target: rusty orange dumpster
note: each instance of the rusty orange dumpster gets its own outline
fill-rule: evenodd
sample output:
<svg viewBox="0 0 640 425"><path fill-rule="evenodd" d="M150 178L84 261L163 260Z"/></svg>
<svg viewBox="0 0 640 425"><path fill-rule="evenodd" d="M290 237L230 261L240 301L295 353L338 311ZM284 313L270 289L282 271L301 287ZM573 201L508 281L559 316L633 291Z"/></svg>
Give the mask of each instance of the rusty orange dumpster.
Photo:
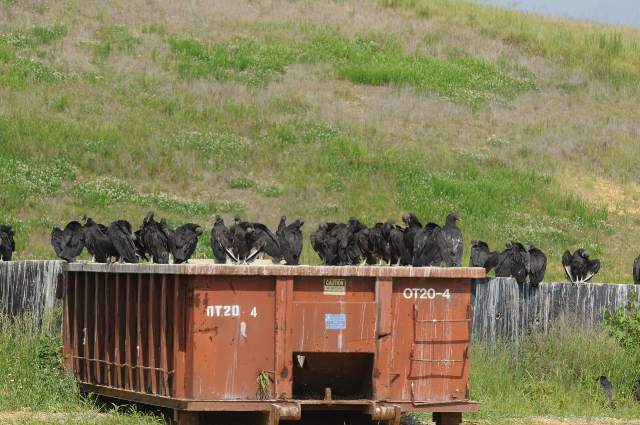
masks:
<svg viewBox="0 0 640 425"><path fill-rule="evenodd" d="M399 423L402 412L421 411L433 412L437 423L460 423L461 413L477 411L477 403L469 400L469 369L470 329L473 312L470 303L470 279L486 276L483 268L350 267L197 264L189 265L148 265L72 263L64 265L61 294L64 300L64 349L69 367L84 390L111 397L172 409L176 423L197 423L205 412L252 412L271 425L283 420L299 420L305 410L351 410L371 415L371 419L390 424Z"/></svg>

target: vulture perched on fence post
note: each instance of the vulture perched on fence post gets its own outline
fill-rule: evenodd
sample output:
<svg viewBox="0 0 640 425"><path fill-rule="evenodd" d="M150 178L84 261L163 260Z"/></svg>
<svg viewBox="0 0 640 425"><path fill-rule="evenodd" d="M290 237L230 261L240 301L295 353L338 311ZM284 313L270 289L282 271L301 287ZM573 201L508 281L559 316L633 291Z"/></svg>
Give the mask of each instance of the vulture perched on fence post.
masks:
<svg viewBox="0 0 640 425"><path fill-rule="evenodd" d="M634 284L640 284L640 255L634 260L633 271L633 276Z"/></svg>
<svg viewBox="0 0 640 425"><path fill-rule="evenodd" d="M473 238L470 257L470 267L484 267L487 274L490 270L497 265L500 254L498 251L491 252L487 243L484 242Z"/></svg>
<svg viewBox="0 0 640 425"><path fill-rule="evenodd" d="M509 240L506 244L507 249L503 251L499 254L497 266L496 264L495 269L495 277L511 277L511 258L510 254L512 246L512 244Z"/></svg>
<svg viewBox="0 0 640 425"><path fill-rule="evenodd" d="M589 252L583 249L578 249L572 255L568 249L564 253L562 259L565 275L569 282L574 283L584 283L590 280L593 276L599 272L600 268L600 259L590 260L590 256Z"/></svg>
<svg viewBox="0 0 640 425"><path fill-rule="evenodd" d="M537 287L542 281L544 277L546 270L547 262L547 258L545 254L539 249L535 247L533 243L528 243L530 263L529 280L533 287Z"/></svg>
<svg viewBox="0 0 640 425"><path fill-rule="evenodd" d="M12 253L15 252L15 242L13 237L16 232L14 228L8 225L0 224L0 261L11 261L12 257Z"/></svg>
<svg viewBox="0 0 640 425"><path fill-rule="evenodd" d="M509 254L511 266L511 274L516 280L518 284L524 284L529 273L530 269L530 261L529 254L523 245L517 242L511 241L508 243L511 245Z"/></svg>

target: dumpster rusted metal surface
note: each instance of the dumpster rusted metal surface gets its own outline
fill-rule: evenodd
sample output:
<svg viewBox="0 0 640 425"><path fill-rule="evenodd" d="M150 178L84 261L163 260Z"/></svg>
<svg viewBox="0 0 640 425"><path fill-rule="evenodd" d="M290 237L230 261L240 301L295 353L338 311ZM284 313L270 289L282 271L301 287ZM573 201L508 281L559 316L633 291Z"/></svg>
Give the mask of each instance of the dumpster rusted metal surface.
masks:
<svg viewBox="0 0 640 425"><path fill-rule="evenodd" d="M439 423L457 423L461 412L477 411L477 403L469 400L469 367L470 329L473 312L470 303L470 279L485 276L483 268L350 267L229 265L116 265L73 263L64 265L64 353L68 355L68 364L84 389L112 397L174 409L176 422L197 423L201 411L260 411L267 423L276 424L282 419L299 419L303 410L340 409L362 411L376 420L398 423L403 411L434 411Z"/></svg>

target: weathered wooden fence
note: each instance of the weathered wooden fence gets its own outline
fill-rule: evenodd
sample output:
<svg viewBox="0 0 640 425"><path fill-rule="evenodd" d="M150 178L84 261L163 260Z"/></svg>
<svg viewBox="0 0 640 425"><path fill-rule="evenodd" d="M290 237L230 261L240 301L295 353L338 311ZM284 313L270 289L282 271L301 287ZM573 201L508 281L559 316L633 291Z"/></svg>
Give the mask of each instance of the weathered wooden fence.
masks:
<svg viewBox="0 0 640 425"><path fill-rule="evenodd" d="M600 284L541 283L537 289L528 284L518 285L513 278L486 278L472 280L471 301L475 311L472 325L474 334L484 338L493 339L497 337L512 338L530 330L547 330L552 321L562 315L570 315L581 328L593 327L602 321L604 307L616 309L623 305L633 292L640 290L640 285ZM640 299L636 293L635 299Z"/></svg>
<svg viewBox="0 0 640 425"><path fill-rule="evenodd" d="M57 276L61 273L61 261L10 261L0 263L0 303L5 313L21 317L25 312L29 311L33 319L37 322L41 320L45 311L54 309L56 301Z"/></svg>
<svg viewBox="0 0 640 425"><path fill-rule="evenodd" d="M472 280L471 301L475 311L473 323L473 333L477 336L490 339L501 337L512 338L532 329L547 330L551 322L559 316L567 313L571 314L582 328L591 327L602 321L602 311L603 307L617 308L621 306L633 291L640 290L640 285L592 284L574 285L567 283L543 283L536 289L527 284L519 285L512 278L487 278ZM28 310L34 319L40 320L45 312L54 308L56 301L55 293L58 275L61 271L61 261L17 261L0 263L0 302L5 312L14 315L22 315Z"/></svg>

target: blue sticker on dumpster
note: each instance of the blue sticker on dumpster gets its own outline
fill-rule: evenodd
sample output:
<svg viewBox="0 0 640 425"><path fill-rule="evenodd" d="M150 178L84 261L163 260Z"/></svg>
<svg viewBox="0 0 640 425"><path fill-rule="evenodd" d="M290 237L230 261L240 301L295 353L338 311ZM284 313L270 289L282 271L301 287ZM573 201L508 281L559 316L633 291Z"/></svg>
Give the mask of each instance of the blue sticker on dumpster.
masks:
<svg viewBox="0 0 640 425"><path fill-rule="evenodd" d="M346 314L325 314L325 329L346 329Z"/></svg>

